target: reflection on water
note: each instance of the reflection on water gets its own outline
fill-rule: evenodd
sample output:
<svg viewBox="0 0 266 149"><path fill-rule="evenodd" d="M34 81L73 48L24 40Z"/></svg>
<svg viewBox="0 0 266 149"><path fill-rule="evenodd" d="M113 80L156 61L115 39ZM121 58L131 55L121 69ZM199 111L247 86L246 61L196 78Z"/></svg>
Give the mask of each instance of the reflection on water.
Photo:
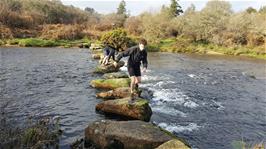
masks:
<svg viewBox="0 0 266 149"><path fill-rule="evenodd" d="M142 87L146 88L153 92L153 96L150 100L150 104L153 110L152 122L172 132L178 136L185 138L194 148L219 148L226 149L231 148L231 142L243 138L248 141L253 142L265 140L266 136L266 114L265 110L266 104L266 82L265 61L246 58L217 56L181 55L165 53L149 53L149 68L148 72L144 74ZM0 48L0 94L1 92L0 104L1 110L10 122L17 126L23 126L28 116L37 119L47 116L56 117L60 117L61 121L61 126L64 131L61 141L61 147L65 148L76 139L83 136L84 130L88 123L97 120L107 118L99 114L95 113L95 106L100 100L95 98L95 94L96 90L90 87L88 82L93 79L100 77L91 73L98 61L92 61L89 50L73 49L41 48Z"/></svg>

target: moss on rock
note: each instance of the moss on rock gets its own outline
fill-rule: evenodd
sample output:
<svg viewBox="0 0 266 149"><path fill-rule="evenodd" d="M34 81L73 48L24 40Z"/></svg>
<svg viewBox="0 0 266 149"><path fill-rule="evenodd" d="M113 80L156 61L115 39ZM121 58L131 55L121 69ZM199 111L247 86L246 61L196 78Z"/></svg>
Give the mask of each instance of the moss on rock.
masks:
<svg viewBox="0 0 266 149"><path fill-rule="evenodd" d="M115 89L121 87L129 87L130 85L130 79L128 78L119 78L117 79L100 79L92 80L90 83L91 86L95 88L106 89Z"/></svg>
<svg viewBox="0 0 266 149"><path fill-rule="evenodd" d="M108 114L113 114L120 115L124 117L127 117L131 119L136 119L145 121L149 121L152 114L152 111L147 100L143 99L140 98L136 99L135 103L131 105L128 104L128 101L131 99L129 98L121 98L123 99L110 100L104 101L95 106L97 111L101 111Z"/></svg>

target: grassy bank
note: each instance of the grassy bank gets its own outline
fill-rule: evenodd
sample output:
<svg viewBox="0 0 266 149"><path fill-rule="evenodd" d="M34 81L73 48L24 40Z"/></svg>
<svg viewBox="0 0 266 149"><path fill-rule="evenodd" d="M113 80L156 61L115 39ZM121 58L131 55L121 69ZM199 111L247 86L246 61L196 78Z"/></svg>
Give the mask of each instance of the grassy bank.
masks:
<svg viewBox="0 0 266 149"><path fill-rule="evenodd" d="M215 44L198 42L191 42L190 40L181 38L170 38L168 39L162 40L158 43L149 45L148 50L152 52L162 52L183 53L188 53L209 54L215 54L228 55L243 56L256 57L254 58L266 59L266 51L264 46L255 47L241 46L228 47L216 45Z"/></svg>
<svg viewBox="0 0 266 149"><path fill-rule="evenodd" d="M193 42L187 39L181 38L170 38L162 40L158 43L150 43L148 46L148 51L151 52L160 52L183 53L187 53L210 54L233 55L238 56L246 56L263 59L266 59L266 51L264 46L255 47L241 46L228 47L216 45L211 43ZM92 41L86 38L78 40L48 40L36 38L25 38L23 39L14 39L0 40L0 46L9 46L32 47L65 47L63 48L77 47L82 45L88 47L89 47L90 43L98 43L99 41L98 40Z"/></svg>
<svg viewBox="0 0 266 149"><path fill-rule="evenodd" d="M36 38L28 38L18 39L19 38L15 39L0 40L0 46L12 46L29 47L63 47L67 48L81 46L81 45L85 46L89 46L91 42L90 40L85 38L86 39L74 40L48 40Z"/></svg>

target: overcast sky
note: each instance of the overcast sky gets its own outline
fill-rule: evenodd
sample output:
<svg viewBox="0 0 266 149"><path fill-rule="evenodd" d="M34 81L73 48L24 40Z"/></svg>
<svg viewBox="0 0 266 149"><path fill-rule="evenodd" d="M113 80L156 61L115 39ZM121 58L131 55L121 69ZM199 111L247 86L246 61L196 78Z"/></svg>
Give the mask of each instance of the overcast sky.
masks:
<svg viewBox="0 0 266 149"><path fill-rule="evenodd" d="M118 5L121 0L60 0L66 5L72 5L79 8L84 9L85 7L89 7L94 8L97 12L107 14L105 13L116 12ZM126 2L126 7L129 11L131 15L137 15L145 11L156 11L160 9L163 4L168 5L170 4L170 0L125 0ZM261 7L266 5L266 0L229 0L231 4L234 11L240 11L245 9L251 6L252 7L258 9ZM188 7L193 3L196 7L197 11L198 10L202 9L205 5L207 1L208 0L180 0L179 3L184 10Z"/></svg>

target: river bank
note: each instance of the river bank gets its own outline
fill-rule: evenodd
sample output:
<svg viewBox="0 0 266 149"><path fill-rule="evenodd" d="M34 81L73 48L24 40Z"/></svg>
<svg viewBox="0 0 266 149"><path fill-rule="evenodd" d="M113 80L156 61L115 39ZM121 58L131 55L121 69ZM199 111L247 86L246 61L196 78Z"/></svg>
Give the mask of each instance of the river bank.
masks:
<svg viewBox="0 0 266 149"><path fill-rule="evenodd" d="M266 50L264 46L256 47L239 46L231 47L226 47L213 44L209 43L192 43L184 39L176 38L178 39L172 38L168 38L170 39L161 40L160 43L154 44L149 44L148 51L153 52L160 52L183 53L192 53L212 55L224 55L243 56L256 58L261 59L266 59ZM77 40L47 40L36 38L26 38L22 39L14 39L0 40L0 46L4 46L6 47L10 46L21 47L60 47L65 48L78 47L82 48L83 47L88 48L92 42L100 43L100 41L87 39L86 38Z"/></svg>

